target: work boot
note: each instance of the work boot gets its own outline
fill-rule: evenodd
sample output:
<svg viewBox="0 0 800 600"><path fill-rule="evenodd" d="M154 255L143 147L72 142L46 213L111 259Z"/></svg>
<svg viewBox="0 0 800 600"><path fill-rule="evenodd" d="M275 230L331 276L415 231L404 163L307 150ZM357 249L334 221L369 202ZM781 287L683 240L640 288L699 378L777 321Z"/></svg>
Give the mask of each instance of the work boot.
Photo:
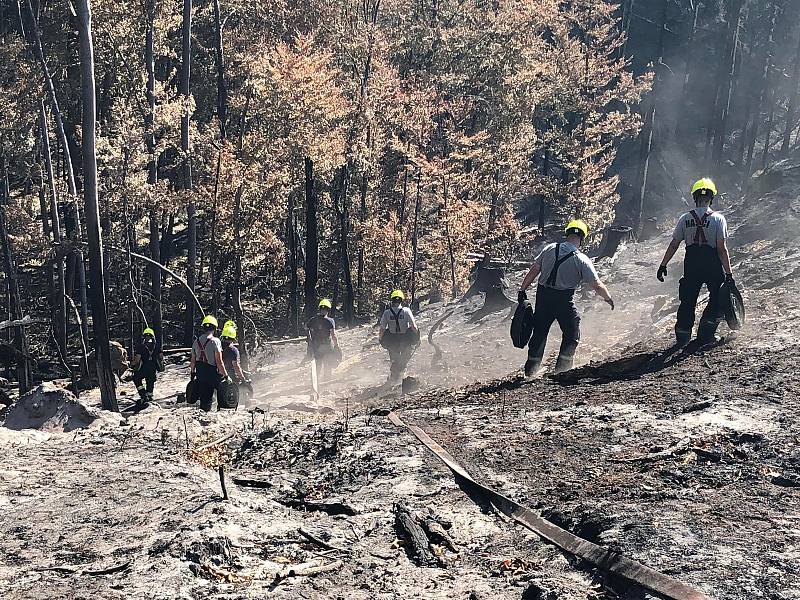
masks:
<svg viewBox="0 0 800 600"><path fill-rule="evenodd" d="M701 345L712 344L718 340L716 335L717 331L717 323L710 323L706 321L702 321L697 329L697 340Z"/></svg>
<svg viewBox="0 0 800 600"><path fill-rule="evenodd" d="M691 339L691 332L680 331L676 330L675 332L676 340L676 347L682 348L688 345Z"/></svg>
<svg viewBox="0 0 800 600"><path fill-rule="evenodd" d="M532 378L539 370L541 366L540 361L528 359L525 364L524 368L525 378Z"/></svg>
<svg viewBox="0 0 800 600"><path fill-rule="evenodd" d="M555 370L555 374L559 374L572 369L574 357L559 355L556 362Z"/></svg>

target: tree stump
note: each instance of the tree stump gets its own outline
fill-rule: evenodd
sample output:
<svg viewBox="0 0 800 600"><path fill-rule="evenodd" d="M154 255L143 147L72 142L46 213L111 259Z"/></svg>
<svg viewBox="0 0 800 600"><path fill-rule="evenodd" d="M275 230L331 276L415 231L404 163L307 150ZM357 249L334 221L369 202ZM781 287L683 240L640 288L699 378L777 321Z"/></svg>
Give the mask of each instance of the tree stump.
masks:
<svg viewBox="0 0 800 600"><path fill-rule="evenodd" d="M509 307L515 302L504 295L504 291L510 287L505 277L504 268L478 266L474 272L474 279L470 287L462 298L462 301L480 293L485 293L484 309L500 310Z"/></svg>

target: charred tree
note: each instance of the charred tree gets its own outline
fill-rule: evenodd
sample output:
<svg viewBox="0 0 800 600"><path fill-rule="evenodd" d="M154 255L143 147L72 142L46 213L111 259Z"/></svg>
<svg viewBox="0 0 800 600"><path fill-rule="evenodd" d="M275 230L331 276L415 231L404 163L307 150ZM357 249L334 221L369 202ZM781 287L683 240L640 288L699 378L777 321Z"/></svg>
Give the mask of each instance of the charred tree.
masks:
<svg viewBox="0 0 800 600"><path fill-rule="evenodd" d="M287 219L287 238L289 254L290 281L289 300L289 324L295 334L299 333L299 305L298 274L297 241L295 230L295 217L294 194L292 191L288 196Z"/></svg>
<svg viewBox="0 0 800 600"><path fill-rule="evenodd" d="M319 254L318 245L317 200L314 187L313 161L308 156L304 160L305 184L306 222L305 257L305 278L304 282L305 300L305 313L307 318L311 318L315 312L318 280L318 262Z"/></svg>
<svg viewBox="0 0 800 600"><path fill-rule="evenodd" d="M80 215L77 206L77 191L75 173L69 141L67 137L63 116L59 105L54 83L44 54L38 22L37 11L34 10L31 0L25 0L24 18L28 41L32 52L40 66L45 84L45 91L47 95L56 129L57 136L63 157L64 173L66 177L69 197L68 205L73 207L76 226L74 230L74 241L77 248L72 254L72 262L77 273L81 306L81 327L83 336L88 338L88 304L86 294L86 281L85 266L81 246L82 238L80 228ZM83 371L83 377L88 376L88 372Z"/></svg>
<svg viewBox="0 0 800 600"><path fill-rule="evenodd" d="M96 108L93 43L92 36L90 0L78 0L76 4L79 27L82 106L83 164L85 213L86 211L91 285L92 313L95 348L97 359L97 371L103 408L118 412L114 375L112 370L109 335L105 296L103 250L99 219L95 139L96 133Z"/></svg>
<svg viewBox="0 0 800 600"><path fill-rule="evenodd" d="M224 141L227 137L226 132L228 95L225 77L225 72L224 51L222 34L223 26L220 13L220 4L219 0L213 0L214 18L214 39L215 51L214 56L217 72L217 113L220 131L220 138Z"/></svg>
<svg viewBox="0 0 800 600"><path fill-rule="evenodd" d="M635 195L635 211L632 226L635 232L639 233L642 223L644 203L646 192L654 129L656 124L656 101L660 80L660 73L663 58L665 35L667 29L666 24L668 0L664 0L662 6L657 57L657 67L655 72L656 78L653 85L653 89L647 95L642 129L640 133L640 144L638 165L632 191Z"/></svg>
<svg viewBox="0 0 800 600"><path fill-rule="evenodd" d="M349 240L349 230L350 226L349 217L348 193L349 183L349 170L347 165L343 165L338 169L334 182L332 196L334 207L338 217L339 225L339 247L340 263L344 277L345 293L342 312L345 324L349 326L353 324L354 316L354 290L350 263Z"/></svg>
<svg viewBox="0 0 800 600"><path fill-rule="evenodd" d="M191 54L192 10L192 0L183 0L182 46L182 54L181 73L179 91L184 104L181 122L181 148L182 154L183 188L188 196L187 217L187 271L186 280L190 289L194 292L196 283L197 242L196 223L196 207L193 195L192 170L192 163L190 153L190 88ZM189 297L186 297L186 317L184 335L184 341L186 345L191 345L194 335L194 305Z"/></svg>
<svg viewBox="0 0 800 600"><path fill-rule="evenodd" d="M780 157L784 158L788 155L790 148L792 134L797 124L796 119L798 97L800 93L798 90L798 83L800 80L800 34L799 32L797 45L792 68L792 74L789 85L789 94L785 124L780 152Z"/></svg>
<svg viewBox="0 0 800 600"><path fill-rule="evenodd" d="M411 296L411 305L414 306L416 299L416 276L418 256L419 215L421 200L421 171L419 168L417 173L415 205L413 225L412 236L412 259L410 292Z"/></svg>
<svg viewBox="0 0 800 600"><path fill-rule="evenodd" d="M6 224L6 207L10 201L7 177L4 177L1 187L3 192L0 198L0 247L3 257L3 270L5 275L8 293L8 300L9 316L11 320L17 321L22 319L22 313L16 263L14 258L13 251ZM27 338L25 333L24 326L20 325L13 328L13 339L16 358L18 383L20 395L28 391L31 386Z"/></svg>
<svg viewBox="0 0 800 600"><path fill-rule="evenodd" d="M162 305L162 280L161 269L155 265L150 265L150 278L153 308L152 312L153 328L156 333L156 339L159 346L163 347L163 328ZM149 216L149 250L150 258L156 263L160 263L160 225L157 210L151 209Z"/></svg>
<svg viewBox="0 0 800 600"><path fill-rule="evenodd" d="M44 156L50 192L50 218L53 240L56 246L53 268L54 269L55 287L51 303L54 308L52 326L55 339L61 356L66 357L67 337L67 318L65 294L65 264L64 255L60 247L62 240L59 211L58 210L58 200L48 133L45 107L43 100L40 104L40 130L42 141L42 152Z"/></svg>
<svg viewBox="0 0 800 600"><path fill-rule="evenodd" d="M148 153L148 183L153 186L158 180L155 133L154 124L156 106L155 95L155 71L154 46L155 0L146 0L146 16L147 20L144 57L147 76L146 92L147 110L144 117L145 123L146 144Z"/></svg>
<svg viewBox="0 0 800 600"><path fill-rule="evenodd" d="M720 68L718 89L712 126L713 136L713 148L711 156L711 161L714 169L718 171L721 166L725 139L727 134L727 123L730 111L731 97L737 73L737 53L741 15L744 2L740 0L730 0L726 3L728 10L728 23L726 41L725 59Z"/></svg>
<svg viewBox="0 0 800 600"><path fill-rule="evenodd" d="M239 339L239 345L242 367L247 370L249 357L247 349L243 308L241 300L242 282L241 229L241 200L243 191L244 181L242 181L237 188L235 195L234 202L233 229L234 227L234 265L233 292L232 303L236 320L242 335Z"/></svg>
<svg viewBox="0 0 800 600"><path fill-rule="evenodd" d="M155 25L155 0L147 0L145 9L147 19L144 56L147 75L147 85L146 90L147 110L145 114L145 127L146 143L148 154L148 185L155 185L158 181L158 164L154 126L156 108L155 87L154 33ZM157 265L148 265L150 282L152 324L155 331L157 344L163 348L162 274ZM161 262L160 239L160 224L159 211L154 207L149 210L149 250L150 258L157 264Z"/></svg>

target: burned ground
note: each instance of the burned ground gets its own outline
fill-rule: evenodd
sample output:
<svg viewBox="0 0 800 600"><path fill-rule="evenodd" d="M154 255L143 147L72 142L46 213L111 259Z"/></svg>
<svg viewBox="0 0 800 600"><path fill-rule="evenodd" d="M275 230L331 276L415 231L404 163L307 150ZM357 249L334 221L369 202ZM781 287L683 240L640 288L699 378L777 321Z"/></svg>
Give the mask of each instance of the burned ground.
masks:
<svg viewBox="0 0 800 600"><path fill-rule="evenodd" d="M800 428L797 259L800 247L795 241L800 168L790 165L760 201L731 210L733 270L744 291L750 318L745 328L719 345L675 351L668 348L680 267L670 268L667 284L656 282L653 272L669 236L624 247L614 259L599 262L600 271L618 301L614 314L590 294L578 298L584 329L576 370L527 382L518 373L525 354L508 344L509 311L481 312L481 298L425 306L418 319L424 331L439 321L435 347L424 344L409 364L414 383L402 393L382 387L388 364L368 325L339 332L345 359L313 397L301 346L282 345L256 368L254 401L235 412L205 413L175 401L187 378L187 362L176 359L157 383L155 404L139 414L103 415L89 424L52 430L0 428L0 580L4 598L420 598L576 600L646 599L651 596L558 550L461 489L450 472L407 431L391 425L385 414L392 408L408 423L420 425L480 481L572 532L694 586L716 600L800 600ZM223 500L217 465L224 464L228 500ZM85 394L79 402L94 412L97 394ZM131 398L134 388L126 382L120 390Z"/></svg>

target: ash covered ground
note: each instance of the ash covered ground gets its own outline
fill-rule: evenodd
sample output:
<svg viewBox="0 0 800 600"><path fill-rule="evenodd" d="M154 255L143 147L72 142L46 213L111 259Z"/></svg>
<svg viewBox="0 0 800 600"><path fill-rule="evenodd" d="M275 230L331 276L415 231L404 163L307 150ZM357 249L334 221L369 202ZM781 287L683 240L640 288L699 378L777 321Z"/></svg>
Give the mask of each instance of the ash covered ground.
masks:
<svg viewBox="0 0 800 600"><path fill-rule="evenodd" d="M570 531L699 588L712 599L800 599L800 444L797 319L800 245L795 240L800 212L800 166L787 163L756 182L757 197L726 213L732 228L732 260L750 312L747 327L714 346L675 352L670 347L680 266L675 262L664 285L653 277L668 236L628 246L598 266L618 302L614 314L593 294L579 299L584 331L578 368L559 377L523 381L519 373L525 353L510 346L508 310L484 315L480 300L427 306L419 316L423 332L452 311L434 337L443 355L424 342L408 367L417 384L404 395L382 389L389 363L368 326L340 332L345 359L315 398L302 346L285 345L256 370L256 398L238 411L206 414L174 401L188 374L186 363L173 363L156 389L160 402L137 415L102 413L92 393L76 401L39 390L60 407L34 429L0 428L0 580L5 598L285 598L642 599L649 593L573 558L463 492L450 473L405 430L394 427L378 409L391 408L423 428L478 479ZM424 555L418 554L399 521L409 513L431 542ZM228 500L223 500L217 466L225 465ZM133 398L132 384L122 384L128 398ZM17 415L5 425L27 423ZM554 329L549 354L558 346Z"/></svg>

